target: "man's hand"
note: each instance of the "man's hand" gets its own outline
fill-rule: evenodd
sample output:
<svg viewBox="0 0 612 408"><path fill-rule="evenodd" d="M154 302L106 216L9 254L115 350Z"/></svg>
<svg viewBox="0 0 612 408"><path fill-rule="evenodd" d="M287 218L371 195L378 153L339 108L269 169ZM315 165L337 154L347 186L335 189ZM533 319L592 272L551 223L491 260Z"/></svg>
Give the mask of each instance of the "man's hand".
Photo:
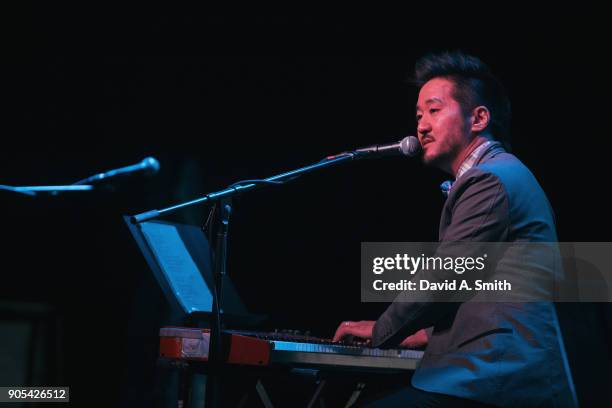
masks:
<svg viewBox="0 0 612 408"><path fill-rule="evenodd" d="M428 337L425 329L421 329L414 334L410 336L405 339L400 343L400 347L409 348L416 348L425 346L428 342Z"/></svg>
<svg viewBox="0 0 612 408"><path fill-rule="evenodd" d="M358 337L366 341L371 341L372 337L372 333L375 321L360 321L356 322L350 321L345 321L340 324L337 329L333 338L334 343L342 340L349 336L353 336ZM428 338L425 329L421 329L414 334L408 337L401 342L399 346L407 348L415 348L424 346L428 343Z"/></svg>
<svg viewBox="0 0 612 408"><path fill-rule="evenodd" d="M345 321L340 324L337 329L333 338L334 343L342 340L349 336L355 336L367 341L371 340L372 336L373 328L375 321L361 321L357 322L349 321Z"/></svg>

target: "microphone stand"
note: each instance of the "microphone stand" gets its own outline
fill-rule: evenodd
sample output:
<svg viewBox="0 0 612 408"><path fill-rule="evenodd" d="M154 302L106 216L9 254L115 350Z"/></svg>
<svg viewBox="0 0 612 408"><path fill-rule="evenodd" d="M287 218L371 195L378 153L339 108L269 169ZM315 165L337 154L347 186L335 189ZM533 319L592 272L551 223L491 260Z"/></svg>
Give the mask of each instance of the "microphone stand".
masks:
<svg viewBox="0 0 612 408"><path fill-rule="evenodd" d="M93 186L84 184L82 185L61 185L39 186L14 186L0 185L0 190L4 190L26 195L35 196L39 193L45 193L53 195L56 195L61 192L72 192L89 191L93 190Z"/></svg>
<svg viewBox="0 0 612 408"><path fill-rule="evenodd" d="M211 316L209 353L208 357L210 372L206 381L206 407L219 407L221 400L219 394L219 381L212 373L222 366L224 353L222 341L223 313L222 291L223 279L226 274L227 256L227 244L231 206L231 198L246 191L254 190L265 185L283 184L293 180L302 175L339 164L339 163L362 157L358 152L348 152L329 157L315 164L287 172L261 180L247 180L233 184L222 190L210 193L196 199L159 210L155 209L131 216L130 221L136 224L157 218L191 206L208 202L220 202L220 207L219 215L214 219L217 226L217 233L215 249L213 285L212 292L213 298Z"/></svg>
<svg viewBox="0 0 612 408"><path fill-rule="evenodd" d="M90 191L94 189L94 185L120 175L126 175L138 171L158 172L160 166L159 162L153 157L147 157L137 164L107 171L103 173L99 173L68 185L31 186L16 186L0 185L0 190L8 191L29 196L35 196L39 193L46 193L54 196L62 192L71 192Z"/></svg>
<svg viewBox="0 0 612 408"><path fill-rule="evenodd" d="M209 193L199 198L175 205L159 210L155 209L131 216L129 221L136 224L163 216L184 208L203 203L219 201L249 190L253 190L264 185L284 184L304 174L327 167L329 167L344 161L355 159L361 157L353 152L349 152L337 156L333 156L329 159L325 159L315 164L287 172L261 180L246 180L242 182L235 183L224 189L216 192Z"/></svg>

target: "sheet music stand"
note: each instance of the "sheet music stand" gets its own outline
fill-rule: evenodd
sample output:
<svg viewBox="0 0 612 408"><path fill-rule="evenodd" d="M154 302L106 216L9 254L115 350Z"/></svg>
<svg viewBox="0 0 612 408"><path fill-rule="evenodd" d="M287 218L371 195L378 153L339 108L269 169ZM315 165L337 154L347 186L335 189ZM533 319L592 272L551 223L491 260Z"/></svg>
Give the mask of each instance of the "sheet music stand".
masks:
<svg viewBox="0 0 612 408"><path fill-rule="evenodd" d="M207 327L212 309L211 283L213 278L211 256L208 241L203 231L197 226L161 221L151 221L133 224L126 215L124 220L171 307L173 311L179 313L188 322ZM241 300L229 277L225 277L223 285L224 308L223 312L225 324L241 327L259 325L265 320L265 316L250 314Z"/></svg>

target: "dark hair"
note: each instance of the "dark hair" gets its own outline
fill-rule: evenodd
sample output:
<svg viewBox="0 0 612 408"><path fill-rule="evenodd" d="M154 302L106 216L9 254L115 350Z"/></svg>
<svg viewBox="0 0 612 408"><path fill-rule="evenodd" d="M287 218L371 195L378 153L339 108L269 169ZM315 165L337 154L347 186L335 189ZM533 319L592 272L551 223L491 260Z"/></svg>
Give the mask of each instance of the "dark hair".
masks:
<svg viewBox="0 0 612 408"><path fill-rule="evenodd" d="M488 66L478 58L459 51L426 54L415 63L415 81L419 89L431 79L441 77L451 80L455 85L454 96L466 113L477 106L482 105L486 106L491 114L491 122L490 127L492 135L509 149L510 145L510 137L509 128L511 116L511 109L510 102L501 83L491 72Z"/></svg>

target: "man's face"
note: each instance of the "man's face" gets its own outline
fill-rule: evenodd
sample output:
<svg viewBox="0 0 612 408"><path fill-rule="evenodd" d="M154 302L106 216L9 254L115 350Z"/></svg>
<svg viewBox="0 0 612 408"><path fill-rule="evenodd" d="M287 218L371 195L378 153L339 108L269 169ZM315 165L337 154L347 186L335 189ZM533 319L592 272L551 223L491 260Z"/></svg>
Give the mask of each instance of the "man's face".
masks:
<svg viewBox="0 0 612 408"><path fill-rule="evenodd" d="M453 98L454 83L448 79L440 78L434 78L423 85L420 91L416 107L417 133L423 149L423 161L427 164L435 165L445 170L449 169L453 161L468 143L470 133L468 123L459 103Z"/></svg>

